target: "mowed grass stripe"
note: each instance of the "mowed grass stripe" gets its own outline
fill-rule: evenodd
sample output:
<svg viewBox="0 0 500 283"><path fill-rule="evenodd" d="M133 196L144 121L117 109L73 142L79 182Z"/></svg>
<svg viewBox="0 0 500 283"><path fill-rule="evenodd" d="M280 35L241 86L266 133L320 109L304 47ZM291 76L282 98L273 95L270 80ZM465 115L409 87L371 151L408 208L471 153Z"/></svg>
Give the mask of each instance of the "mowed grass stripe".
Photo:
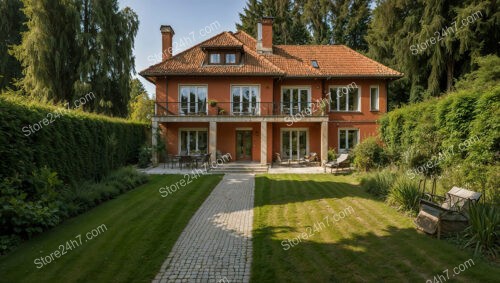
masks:
<svg viewBox="0 0 500 283"><path fill-rule="evenodd" d="M262 218L256 214L254 224L269 232L254 241L254 247L265 246L274 253L263 256L260 249L254 249L254 264L252 268L252 282L351 282L355 281L376 282L424 282L448 267L452 273L452 268L472 257L470 252L460 250L455 246L418 233L415 229L411 219L368 194L359 187L353 178L327 175L261 175L256 185L256 210L262 211ZM281 241L298 235L306 227L322 221L330 212L326 206L330 206L337 213L350 206L354 208L354 213L335 223L336 225L322 229L312 237L283 252ZM490 264L480 259L475 259L476 265L460 274L458 281L471 282L495 282L495 275L500 272L498 265ZM278 226L283 226L282 218L295 220L286 222L290 228L288 232L273 233ZM263 191L259 186L266 187L265 197L258 197ZM258 208L271 206L276 209L262 210ZM271 210L273 215L264 215Z"/></svg>
<svg viewBox="0 0 500 283"><path fill-rule="evenodd" d="M168 175L166 176L152 176L148 183L101 205L84 214L69 220L57 227L25 243L12 253L0 259L0 282L151 282L180 234L192 216L221 179L222 175L204 176L163 199L157 191L160 187L172 184L182 179L182 175ZM74 238L78 234L82 234L83 245L73 250L41 269L36 269L33 260L37 257L47 255L57 249L58 245ZM102 224L107 225L107 231L85 243L85 233Z"/></svg>

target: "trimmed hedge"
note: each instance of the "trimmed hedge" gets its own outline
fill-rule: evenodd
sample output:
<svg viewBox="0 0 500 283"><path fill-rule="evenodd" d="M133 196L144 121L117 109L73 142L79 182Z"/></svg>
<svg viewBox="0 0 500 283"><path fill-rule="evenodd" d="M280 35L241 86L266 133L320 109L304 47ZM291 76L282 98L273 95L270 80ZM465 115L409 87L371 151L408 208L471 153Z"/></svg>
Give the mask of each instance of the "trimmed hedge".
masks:
<svg viewBox="0 0 500 283"><path fill-rule="evenodd" d="M29 176L36 170L45 166L57 172L58 176L67 183L74 183L83 180L99 180L113 170L130 163L136 163L140 147L146 142L146 125L135 122L91 114L73 110L69 111L59 108L32 103L26 103L17 98L9 98L0 96L0 178L19 176ZM30 125L33 130L34 124L38 124L39 131L30 131Z"/></svg>
<svg viewBox="0 0 500 283"><path fill-rule="evenodd" d="M433 99L420 103L406 106L388 113L380 121L380 131L381 137L393 162L400 165L404 169L410 170L419 166L425 166L430 160L432 164L425 169L424 175L441 175L441 181L444 187L461 186L484 193L489 202L500 203L500 191L498 183L498 176L500 145L500 85L487 89L472 88L450 93L442 97Z"/></svg>

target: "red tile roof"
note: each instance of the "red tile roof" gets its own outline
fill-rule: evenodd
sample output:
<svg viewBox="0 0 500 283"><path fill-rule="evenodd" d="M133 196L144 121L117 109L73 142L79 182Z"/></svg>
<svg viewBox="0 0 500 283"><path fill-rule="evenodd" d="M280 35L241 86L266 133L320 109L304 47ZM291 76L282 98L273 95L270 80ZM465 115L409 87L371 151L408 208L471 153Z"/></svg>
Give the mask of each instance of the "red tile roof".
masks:
<svg viewBox="0 0 500 283"><path fill-rule="evenodd" d="M256 40L245 32L239 30L237 33L223 32L164 61L148 68L139 74L145 77L150 77L176 75L210 75L215 76L222 75L267 76L290 77L370 77L393 78L401 77L402 74L375 61L343 45L273 45L273 54L259 54L256 50ZM204 47L217 48L217 47L242 48L244 53L241 65L204 65L205 57ZM314 68L311 63L312 59L317 61L319 68Z"/></svg>

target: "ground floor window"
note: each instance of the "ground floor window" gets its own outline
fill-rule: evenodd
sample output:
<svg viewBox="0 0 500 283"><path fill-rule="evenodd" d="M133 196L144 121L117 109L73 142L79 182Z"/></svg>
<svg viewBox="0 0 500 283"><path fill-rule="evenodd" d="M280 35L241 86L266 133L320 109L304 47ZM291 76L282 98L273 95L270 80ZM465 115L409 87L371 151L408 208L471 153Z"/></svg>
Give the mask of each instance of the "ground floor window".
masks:
<svg viewBox="0 0 500 283"><path fill-rule="evenodd" d="M282 154L282 159L286 160L290 159L294 160L299 159L307 155L308 149L308 131L305 129L283 129L281 133L281 142L282 146L281 150Z"/></svg>
<svg viewBox="0 0 500 283"><path fill-rule="evenodd" d="M205 129L192 129L188 130L180 130L179 148L179 152L181 155L186 154L207 153L208 145L208 131Z"/></svg>
<svg viewBox="0 0 500 283"><path fill-rule="evenodd" d="M346 152L352 149L356 145L359 143L359 129L339 129L339 152Z"/></svg>

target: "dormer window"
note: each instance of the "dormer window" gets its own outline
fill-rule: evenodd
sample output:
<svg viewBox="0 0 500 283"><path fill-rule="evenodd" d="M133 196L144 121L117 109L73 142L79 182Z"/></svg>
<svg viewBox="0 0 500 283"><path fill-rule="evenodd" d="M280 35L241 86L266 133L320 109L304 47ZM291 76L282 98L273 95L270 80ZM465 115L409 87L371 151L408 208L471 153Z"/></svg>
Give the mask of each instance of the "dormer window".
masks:
<svg viewBox="0 0 500 283"><path fill-rule="evenodd" d="M219 65L217 66L226 65L239 65L243 64L243 58L244 54L243 50L243 46L202 46L202 50L204 51L206 55L204 61L204 65Z"/></svg>
<svg viewBox="0 0 500 283"><path fill-rule="evenodd" d="M221 57L219 53L211 53L210 56L210 64L220 64L221 62L221 58L219 57Z"/></svg>
<svg viewBox="0 0 500 283"><path fill-rule="evenodd" d="M236 54L232 53L227 53L225 59L225 63L228 64L236 64Z"/></svg>

